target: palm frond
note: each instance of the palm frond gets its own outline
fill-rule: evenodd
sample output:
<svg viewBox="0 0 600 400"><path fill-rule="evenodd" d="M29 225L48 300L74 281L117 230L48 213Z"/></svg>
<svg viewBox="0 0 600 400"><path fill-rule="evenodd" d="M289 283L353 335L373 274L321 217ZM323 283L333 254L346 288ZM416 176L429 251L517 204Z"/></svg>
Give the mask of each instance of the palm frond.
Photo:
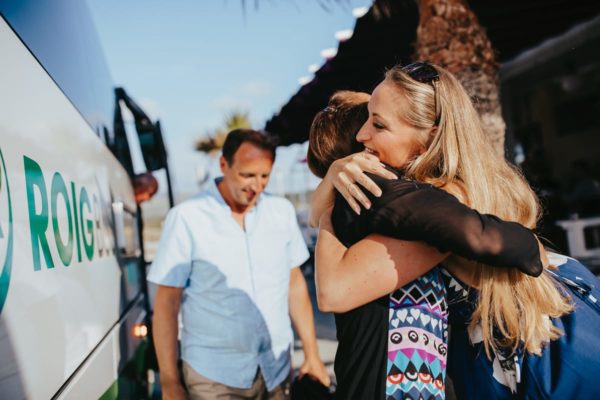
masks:
<svg viewBox="0 0 600 400"><path fill-rule="evenodd" d="M225 116L222 127L203 135L200 139L196 140L195 145L195 150L212 155L221 150L229 132L236 129L251 128L251 124L248 111L235 110L230 112Z"/></svg>

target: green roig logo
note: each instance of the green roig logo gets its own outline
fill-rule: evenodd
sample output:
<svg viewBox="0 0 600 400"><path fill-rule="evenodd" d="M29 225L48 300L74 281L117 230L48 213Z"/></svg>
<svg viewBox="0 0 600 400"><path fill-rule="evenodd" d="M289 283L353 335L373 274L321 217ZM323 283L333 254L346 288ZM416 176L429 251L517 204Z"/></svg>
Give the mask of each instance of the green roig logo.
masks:
<svg viewBox="0 0 600 400"><path fill-rule="evenodd" d="M6 171L6 165L0 148L0 313L4 305L8 292L11 274L13 242L13 230L12 211L8 178Z"/></svg>
<svg viewBox="0 0 600 400"><path fill-rule="evenodd" d="M84 186L65 179L61 173L57 171L52 174L50 180L38 162L24 155L25 185L28 209L33 265L34 271L41 271L45 263L47 269L53 269L57 261L51 252L51 245L54 244L60 260L66 268L74 263L92 262L94 258L114 254L114 240L109 216L104 212L108 207L100 207L101 197Z"/></svg>

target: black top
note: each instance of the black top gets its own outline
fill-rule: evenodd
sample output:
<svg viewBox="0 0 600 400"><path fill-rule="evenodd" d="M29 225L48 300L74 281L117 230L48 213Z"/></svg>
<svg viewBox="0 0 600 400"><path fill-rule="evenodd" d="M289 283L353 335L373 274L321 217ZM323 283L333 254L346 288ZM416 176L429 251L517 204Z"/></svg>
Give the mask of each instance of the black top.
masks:
<svg viewBox="0 0 600 400"><path fill-rule="evenodd" d="M384 193L380 198L370 196L372 206L370 210L362 210L360 216L356 215L341 196L337 194L332 220L336 235L344 245L350 246L371 233L378 233L399 239L421 241L432 245L442 252L449 251L457 255L493 266L513 266L532 276L537 276L542 272L538 243L530 230L517 223L503 221L492 215L478 213L459 202L456 198L444 191L430 185L402 179L388 180L375 175L368 174ZM388 314L388 295L376 300L348 312L335 315L338 344L334 367L338 384L336 398L341 400L360 399L385 399Z"/></svg>

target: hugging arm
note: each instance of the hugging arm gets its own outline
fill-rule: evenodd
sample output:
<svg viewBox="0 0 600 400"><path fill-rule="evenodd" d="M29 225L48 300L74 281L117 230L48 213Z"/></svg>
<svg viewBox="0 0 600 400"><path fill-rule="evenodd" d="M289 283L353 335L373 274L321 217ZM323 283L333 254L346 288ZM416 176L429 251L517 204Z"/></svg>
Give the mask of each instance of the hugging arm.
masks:
<svg viewBox="0 0 600 400"><path fill-rule="evenodd" d="M387 294L419 277L431 269L448 255L439 252L432 247L416 241L402 241L373 233L349 248L341 243L334 234L330 212L328 211L321 216L319 228L319 236L315 252L315 275L319 308L323 311L345 312Z"/></svg>
<svg viewBox="0 0 600 400"><path fill-rule="evenodd" d="M528 229L517 223L504 221L491 214L481 214L459 202L455 197L442 190L429 185L403 180L394 181L380 182L385 194L380 198L374 198L372 211L361 218L368 218L369 231L400 239L422 241L432 245L442 252L450 252L456 255L492 266L517 268L522 272L531 276L539 276L544 268L540 257L540 246L534 234Z"/></svg>
<svg viewBox="0 0 600 400"><path fill-rule="evenodd" d="M545 250L532 232L520 224L504 221L492 215L479 213L462 204L454 197L442 190L425 184L398 179L390 180L391 176L397 177L391 172L385 169L375 156L362 152L339 159L332 164L313 198L311 210L311 225L316 227L321 213L332 205L334 200L334 187L341 194L348 204L362 219L369 218L373 219L370 231L406 240L422 240L435 246L442 251L449 251L463 257L492 266L508 266L518 268L521 272L533 276L539 276L548 262ZM416 192L409 199L403 196L410 192ZM406 184L414 186L412 190L407 190ZM414 191L422 188L424 192ZM359 204L363 206L361 214Z"/></svg>
<svg viewBox="0 0 600 400"><path fill-rule="evenodd" d="M503 221L492 215L481 214L459 202L456 198L442 190L428 185L402 179L386 180L370 174L359 172L369 179L369 186L361 185L373 194L372 185L378 188L377 192L366 200L354 199L354 206L359 201L365 208L355 222L344 217L336 218L336 228L342 229L345 237L361 238L370 233L367 237L348 248L337 239L332 226L330 213L324 212L334 201L334 186L346 200L361 191L358 185L347 183L345 193L343 187L347 180L359 182L354 176L346 173L355 169L346 167L343 171L334 173L329 179L324 179L322 189L325 194L313 198L312 222L322 214L316 253L316 268L317 294L320 308L325 311L343 312L364 304L403 286L426 272L448 255L441 253L448 251L463 257L494 266L512 266L531 276L539 276L544 266L539 258L545 254L534 234L528 229L517 223ZM335 207L336 213L339 206L356 208L350 203L338 202ZM426 242L436 247L437 251L418 241ZM327 204L317 203L327 197Z"/></svg>
<svg viewBox="0 0 600 400"><path fill-rule="evenodd" d="M309 222L310 226L317 228L321 214L333 206L336 189L339 192L356 214L360 214L361 206L367 209L371 207L371 201L360 189L357 183L374 195L381 196L381 190L370 177L366 175L364 171L368 171L381 177L393 180L398 179L396 175L385 168L378 158L365 152L361 152L347 156L332 163L328 170L326 175L313 194Z"/></svg>

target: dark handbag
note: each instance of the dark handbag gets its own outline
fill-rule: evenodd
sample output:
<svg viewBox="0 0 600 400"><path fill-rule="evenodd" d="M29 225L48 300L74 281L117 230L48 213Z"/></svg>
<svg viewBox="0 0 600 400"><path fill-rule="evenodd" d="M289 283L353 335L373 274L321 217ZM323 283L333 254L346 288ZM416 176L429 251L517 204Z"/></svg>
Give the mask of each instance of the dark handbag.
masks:
<svg viewBox="0 0 600 400"><path fill-rule="evenodd" d="M299 379L298 377L294 378L291 388L291 400L330 400L334 399L334 394L329 391L331 390L318 381L312 379L306 375Z"/></svg>

